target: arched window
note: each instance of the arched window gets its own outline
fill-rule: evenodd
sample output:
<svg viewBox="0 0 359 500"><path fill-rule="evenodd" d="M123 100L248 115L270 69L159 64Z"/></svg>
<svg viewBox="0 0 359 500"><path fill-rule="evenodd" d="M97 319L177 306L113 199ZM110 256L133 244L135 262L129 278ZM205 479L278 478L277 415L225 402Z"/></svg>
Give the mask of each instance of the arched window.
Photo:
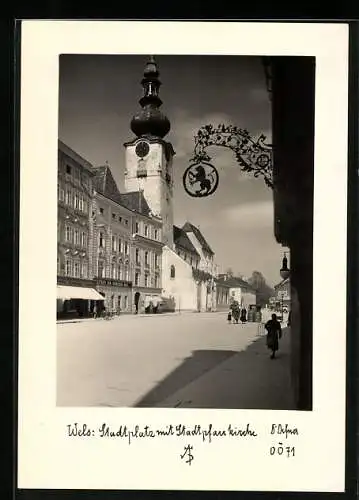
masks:
<svg viewBox="0 0 359 500"><path fill-rule="evenodd" d="M175 278L175 266L173 265L171 265L170 270L170 278Z"/></svg>

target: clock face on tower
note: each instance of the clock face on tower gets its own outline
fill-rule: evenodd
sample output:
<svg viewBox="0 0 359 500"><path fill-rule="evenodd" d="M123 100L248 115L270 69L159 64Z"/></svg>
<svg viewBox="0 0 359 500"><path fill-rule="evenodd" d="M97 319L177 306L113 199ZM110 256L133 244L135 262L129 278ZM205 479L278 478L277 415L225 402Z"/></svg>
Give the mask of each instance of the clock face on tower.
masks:
<svg viewBox="0 0 359 500"><path fill-rule="evenodd" d="M149 146L147 142L143 141L140 141L136 146L135 151L137 156L141 158L145 157L149 152Z"/></svg>

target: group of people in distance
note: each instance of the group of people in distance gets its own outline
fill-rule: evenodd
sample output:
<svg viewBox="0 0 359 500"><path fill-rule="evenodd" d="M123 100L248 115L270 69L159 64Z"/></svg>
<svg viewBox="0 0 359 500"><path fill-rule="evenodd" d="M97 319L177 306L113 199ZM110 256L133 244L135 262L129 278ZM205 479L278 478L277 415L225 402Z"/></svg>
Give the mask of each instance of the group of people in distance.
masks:
<svg viewBox="0 0 359 500"><path fill-rule="evenodd" d="M269 320L265 323L264 327L267 333L266 340L267 346L271 353L270 359L275 359L275 355L279 348L279 341L282 337L282 329L281 324L278 320L277 316L274 312ZM227 317L228 323L234 323L238 324L239 319L243 325L247 320L247 312L245 308L241 309L237 301L232 301L229 312ZM288 326L290 326L290 318L288 321Z"/></svg>
<svg viewBox="0 0 359 500"><path fill-rule="evenodd" d="M231 303L227 318L229 323L237 323L238 325L239 319L243 325L247 320L247 312L245 308L241 309L239 303L235 300Z"/></svg>

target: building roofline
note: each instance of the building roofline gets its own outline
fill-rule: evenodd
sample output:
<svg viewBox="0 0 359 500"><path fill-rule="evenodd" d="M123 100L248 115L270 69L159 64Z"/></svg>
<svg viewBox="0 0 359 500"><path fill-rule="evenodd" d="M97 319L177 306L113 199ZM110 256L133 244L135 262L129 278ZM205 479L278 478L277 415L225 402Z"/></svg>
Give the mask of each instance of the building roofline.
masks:
<svg viewBox="0 0 359 500"><path fill-rule="evenodd" d="M248 283L241 279L236 277L224 279L221 277L222 278L218 278L218 282L228 287L229 288L241 288L254 294L256 294L256 290Z"/></svg>
<svg viewBox="0 0 359 500"><path fill-rule="evenodd" d="M58 138L58 150L65 154L78 163L84 168L89 171L92 175L96 175L93 171L94 166L87 160Z"/></svg>
<svg viewBox="0 0 359 500"><path fill-rule="evenodd" d="M150 245L163 248L166 245L161 241L156 240L149 238L147 238L137 233L134 233L133 235L133 239L138 241L147 245Z"/></svg>
<svg viewBox="0 0 359 500"><path fill-rule="evenodd" d="M203 252L209 254L212 258L215 254L215 253L211 248L206 239L202 233L199 227L195 226L195 225L188 221L186 221L182 228L186 233L192 232L199 243Z"/></svg>
<svg viewBox="0 0 359 500"><path fill-rule="evenodd" d="M173 225L173 234L174 242L175 246L185 251L186 252L191 253L193 256L200 257L200 255L193 244L188 236L188 234L180 227L174 224ZM183 238L188 241L189 248L183 244L181 244L181 238ZM177 238L175 240L175 232L179 233Z"/></svg>
<svg viewBox="0 0 359 500"><path fill-rule="evenodd" d="M191 250L182 245L175 240L174 243L176 247L180 248L180 249L192 254L197 257L200 257L199 253L195 250Z"/></svg>
<svg viewBox="0 0 359 500"><path fill-rule="evenodd" d="M95 197L99 196L100 197L105 199L109 201L113 204L122 208L131 215L133 211L127 207L118 202L110 197L95 189Z"/></svg>
<svg viewBox="0 0 359 500"><path fill-rule="evenodd" d="M116 205L124 209L134 215L145 218L145 219L150 221L154 221L160 226L162 226L162 221L161 219L156 217L156 216L151 217L136 211L136 210L129 208L121 203L115 200L110 197L99 191L95 190L95 197L100 196L105 199L110 201ZM121 198L122 193L119 193Z"/></svg>

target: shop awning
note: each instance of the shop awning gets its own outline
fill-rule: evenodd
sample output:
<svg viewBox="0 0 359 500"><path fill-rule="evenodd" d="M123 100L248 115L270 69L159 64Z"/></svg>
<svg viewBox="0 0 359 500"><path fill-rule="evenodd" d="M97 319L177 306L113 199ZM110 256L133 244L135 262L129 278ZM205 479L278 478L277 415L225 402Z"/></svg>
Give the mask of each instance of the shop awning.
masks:
<svg viewBox="0 0 359 500"><path fill-rule="evenodd" d="M98 300L104 300L104 297L95 290L96 289L91 288L79 287L67 286L57 285L57 298L60 299L67 300L76 299L93 300L97 301Z"/></svg>

